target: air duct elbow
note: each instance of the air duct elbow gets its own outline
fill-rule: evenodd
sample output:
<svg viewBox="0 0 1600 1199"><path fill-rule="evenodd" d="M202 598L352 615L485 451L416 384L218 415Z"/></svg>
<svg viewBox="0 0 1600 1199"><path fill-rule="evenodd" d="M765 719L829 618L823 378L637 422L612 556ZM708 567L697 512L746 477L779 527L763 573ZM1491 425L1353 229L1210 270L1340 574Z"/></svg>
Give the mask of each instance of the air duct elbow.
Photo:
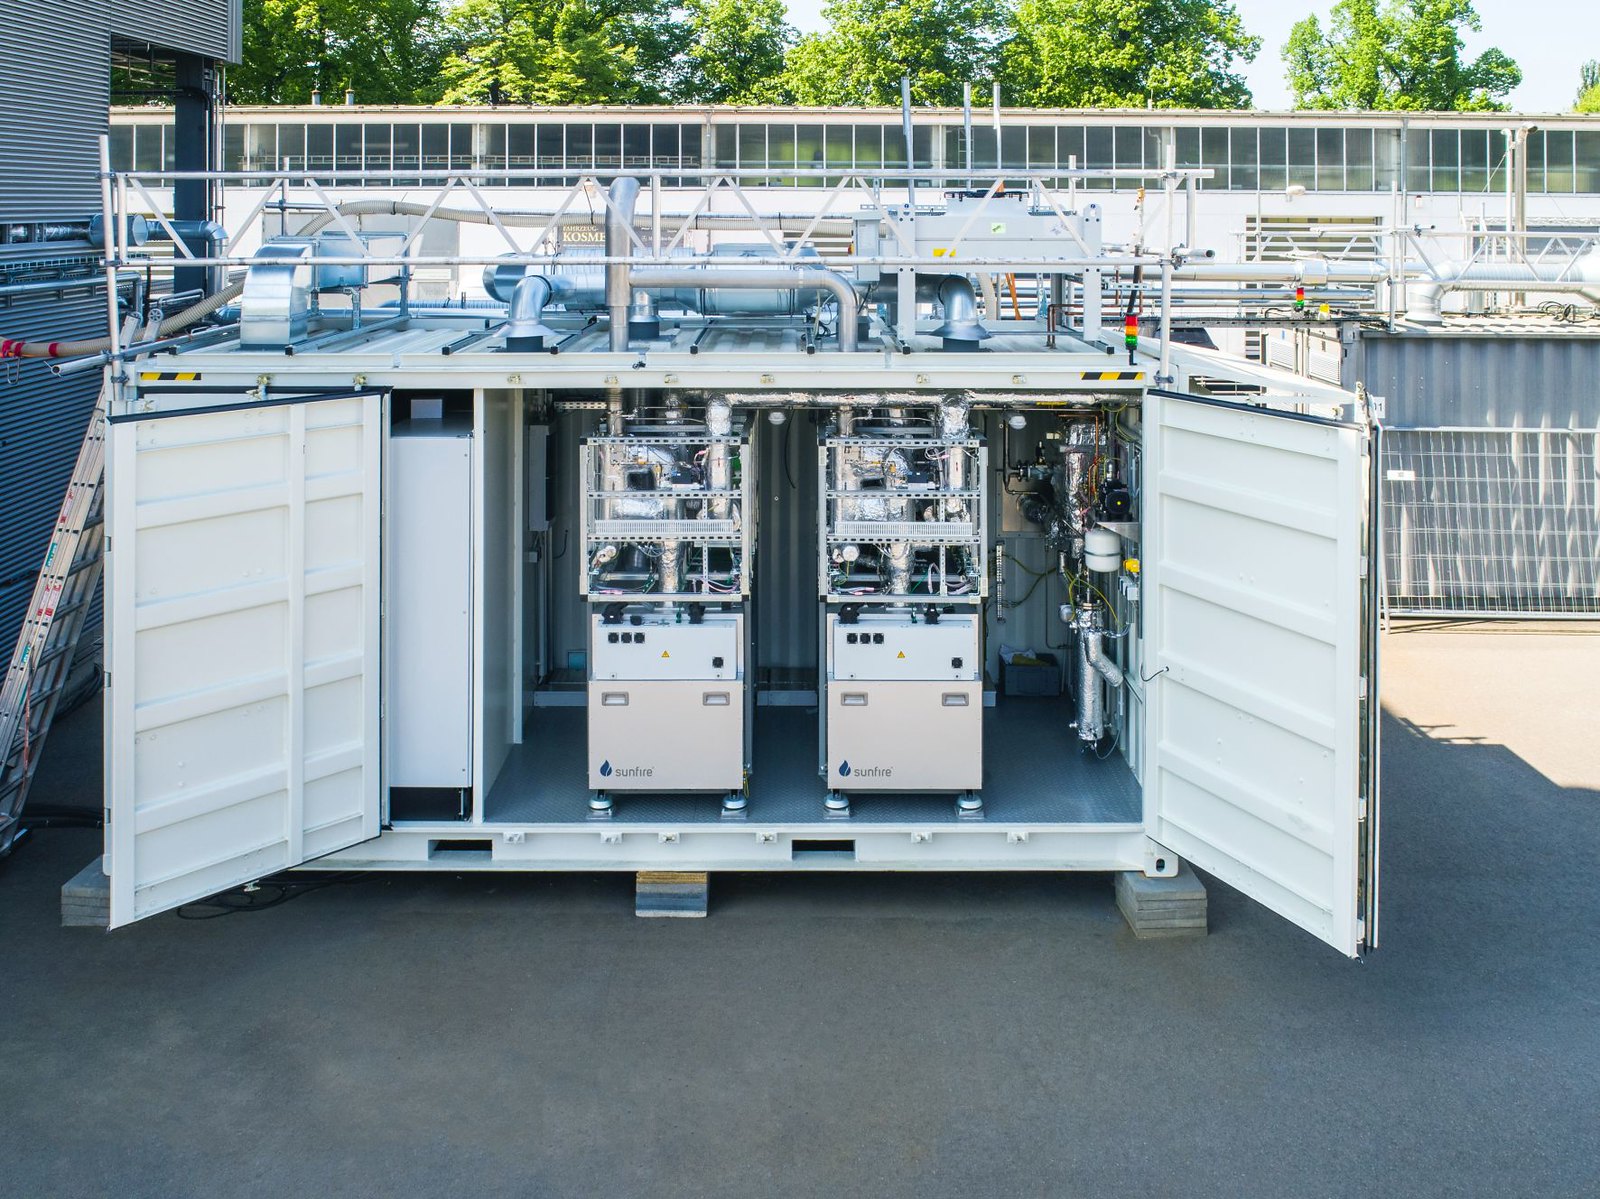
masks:
<svg viewBox="0 0 1600 1199"><path fill-rule="evenodd" d="M979 320L976 293L969 278L958 275L940 276L936 286L935 295L943 310L945 321L934 333L943 339L943 349L948 352L970 352L979 349L981 342L992 337Z"/></svg>
<svg viewBox="0 0 1600 1199"><path fill-rule="evenodd" d="M508 318L503 328L505 350L509 352L535 352L545 349L545 338L558 335L543 322L544 309L551 299L552 288L549 280L545 276L529 274L523 277L516 284L509 303Z"/></svg>

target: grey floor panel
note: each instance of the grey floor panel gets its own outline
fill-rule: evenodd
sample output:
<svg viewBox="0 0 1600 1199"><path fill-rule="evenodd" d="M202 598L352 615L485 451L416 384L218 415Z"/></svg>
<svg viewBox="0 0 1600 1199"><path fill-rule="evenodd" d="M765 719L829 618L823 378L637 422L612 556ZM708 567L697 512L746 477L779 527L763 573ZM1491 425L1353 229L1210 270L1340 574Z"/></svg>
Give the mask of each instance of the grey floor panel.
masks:
<svg viewBox="0 0 1600 1199"><path fill-rule="evenodd" d="M1102 759L1081 751L1068 722L1071 710L1060 700L1003 698L985 713L984 819L1022 823L1129 823L1141 820L1141 792L1119 752ZM746 823L816 823L835 828L854 823L956 823L952 796L853 793L850 820L825 819L817 758L817 710L767 706L756 711L755 760ZM522 746L515 746L487 801L486 818L494 822L567 823L588 819L585 760L585 711L572 708L534 708ZM721 823L720 797L615 793L615 823Z"/></svg>

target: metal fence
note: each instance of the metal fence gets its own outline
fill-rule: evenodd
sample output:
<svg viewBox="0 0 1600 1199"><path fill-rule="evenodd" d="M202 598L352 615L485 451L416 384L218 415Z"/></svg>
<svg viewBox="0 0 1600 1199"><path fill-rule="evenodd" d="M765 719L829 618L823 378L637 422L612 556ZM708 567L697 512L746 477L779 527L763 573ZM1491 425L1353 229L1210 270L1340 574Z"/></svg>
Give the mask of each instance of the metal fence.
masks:
<svg viewBox="0 0 1600 1199"><path fill-rule="evenodd" d="M1385 428L1382 451L1386 609L1394 615L1569 617L1600 617L1600 430L1592 429Z"/></svg>

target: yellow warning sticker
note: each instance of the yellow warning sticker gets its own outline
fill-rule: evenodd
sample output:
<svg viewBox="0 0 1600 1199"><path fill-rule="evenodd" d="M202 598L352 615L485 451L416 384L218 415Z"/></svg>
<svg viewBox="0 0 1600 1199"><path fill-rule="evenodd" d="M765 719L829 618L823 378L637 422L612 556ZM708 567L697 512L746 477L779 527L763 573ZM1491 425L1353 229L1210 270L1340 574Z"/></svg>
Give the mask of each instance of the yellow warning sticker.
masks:
<svg viewBox="0 0 1600 1199"><path fill-rule="evenodd" d="M666 659L670 658L669 652L664 649L660 655L662 659Z"/></svg>
<svg viewBox="0 0 1600 1199"><path fill-rule="evenodd" d="M906 656L903 650L897 653L897 659L904 659Z"/></svg>

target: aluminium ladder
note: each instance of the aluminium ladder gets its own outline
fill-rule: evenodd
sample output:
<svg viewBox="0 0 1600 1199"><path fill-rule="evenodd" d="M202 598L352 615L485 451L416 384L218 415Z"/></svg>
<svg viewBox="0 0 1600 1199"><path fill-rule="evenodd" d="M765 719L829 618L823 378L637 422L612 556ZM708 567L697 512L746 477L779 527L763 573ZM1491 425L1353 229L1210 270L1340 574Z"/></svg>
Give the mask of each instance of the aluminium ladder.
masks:
<svg viewBox="0 0 1600 1199"><path fill-rule="evenodd" d="M77 645L102 572L104 530L105 394L95 404L0 695L0 851L0 857L9 852L22 829L22 812L58 703L67 686Z"/></svg>

